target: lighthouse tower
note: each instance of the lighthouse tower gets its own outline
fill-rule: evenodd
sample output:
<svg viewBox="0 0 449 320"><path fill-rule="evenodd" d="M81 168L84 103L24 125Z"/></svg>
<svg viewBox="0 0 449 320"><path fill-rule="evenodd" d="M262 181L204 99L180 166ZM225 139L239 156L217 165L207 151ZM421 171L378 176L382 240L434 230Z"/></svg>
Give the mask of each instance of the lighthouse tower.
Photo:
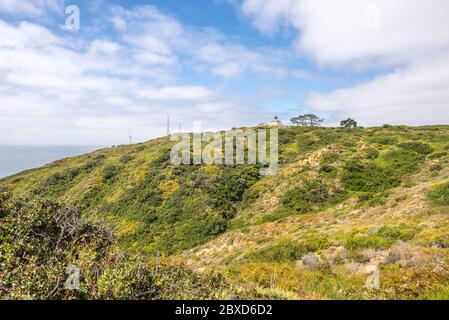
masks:
<svg viewBox="0 0 449 320"><path fill-rule="evenodd" d="M277 127L283 127L283 125L281 121L279 120L278 116L275 116L273 120L270 124L270 126Z"/></svg>

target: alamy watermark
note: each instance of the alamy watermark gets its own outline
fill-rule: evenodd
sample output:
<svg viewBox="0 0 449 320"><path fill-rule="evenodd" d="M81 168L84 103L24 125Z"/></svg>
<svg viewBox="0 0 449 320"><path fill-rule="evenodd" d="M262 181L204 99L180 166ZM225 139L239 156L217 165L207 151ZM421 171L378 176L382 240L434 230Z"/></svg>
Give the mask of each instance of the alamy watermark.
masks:
<svg viewBox="0 0 449 320"><path fill-rule="evenodd" d="M74 265L70 265L66 268L65 272L66 271L67 278L65 282L64 288L68 290L79 290L80 288L80 270L78 266Z"/></svg>
<svg viewBox="0 0 449 320"><path fill-rule="evenodd" d="M171 134L170 139L174 142L179 142L172 148L170 156L171 161L173 165L206 164L229 165L258 164L261 166L260 175L271 175L275 174L278 168L278 155L279 151L278 140L278 128L255 129L248 128L246 129L236 129L214 133L206 132L181 133Z"/></svg>
<svg viewBox="0 0 449 320"><path fill-rule="evenodd" d="M80 28L80 10L78 6L74 5L69 5L71 6L67 6L65 11L66 15L68 15L65 22L65 29L70 30L79 30Z"/></svg>

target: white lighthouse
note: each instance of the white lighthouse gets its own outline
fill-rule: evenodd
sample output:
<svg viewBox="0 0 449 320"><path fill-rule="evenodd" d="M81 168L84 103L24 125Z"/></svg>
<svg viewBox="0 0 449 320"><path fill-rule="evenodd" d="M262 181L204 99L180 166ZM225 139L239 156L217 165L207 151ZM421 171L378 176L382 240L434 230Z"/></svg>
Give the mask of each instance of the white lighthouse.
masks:
<svg viewBox="0 0 449 320"><path fill-rule="evenodd" d="M281 121L279 120L278 116L275 116L273 120L270 124L270 126L277 127L283 127L283 125Z"/></svg>

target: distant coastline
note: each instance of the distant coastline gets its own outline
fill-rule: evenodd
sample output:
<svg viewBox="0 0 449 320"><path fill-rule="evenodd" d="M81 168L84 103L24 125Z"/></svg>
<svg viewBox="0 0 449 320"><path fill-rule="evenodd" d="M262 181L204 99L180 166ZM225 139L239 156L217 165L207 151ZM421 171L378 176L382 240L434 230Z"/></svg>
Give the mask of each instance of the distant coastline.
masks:
<svg viewBox="0 0 449 320"><path fill-rule="evenodd" d="M9 176L16 174L23 171L39 167L51 162L68 157L78 156L102 148L102 146L63 146L41 145L0 145L0 179Z"/></svg>

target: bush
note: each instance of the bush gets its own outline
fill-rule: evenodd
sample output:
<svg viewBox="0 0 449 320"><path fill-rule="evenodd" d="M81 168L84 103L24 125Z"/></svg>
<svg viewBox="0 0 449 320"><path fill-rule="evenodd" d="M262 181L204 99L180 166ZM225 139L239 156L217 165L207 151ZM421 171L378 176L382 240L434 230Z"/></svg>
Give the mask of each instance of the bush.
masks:
<svg viewBox="0 0 449 320"><path fill-rule="evenodd" d="M385 154L381 158L385 164L384 165L396 179L400 180L404 175L412 173L419 169L421 164L425 161L425 156L416 153L411 151L401 150L395 150Z"/></svg>
<svg viewBox="0 0 449 320"><path fill-rule="evenodd" d="M334 163L339 160L340 156L339 154L333 152L329 152L324 154L321 161L321 165L329 165Z"/></svg>
<svg viewBox="0 0 449 320"><path fill-rule="evenodd" d="M434 205L443 206L449 206L449 183L444 183L446 184L441 184L436 186L428 193L428 197L430 200Z"/></svg>
<svg viewBox="0 0 449 320"><path fill-rule="evenodd" d="M116 166L112 165L111 166L107 166L103 171L103 174L102 172L104 182L109 182L113 180L118 174L120 170L119 170L120 168Z"/></svg>
<svg viewBox="0 0 449 320"><path fill-rule="evenodd" d="M223 275L207 272L198 275L182 264L171 261L162 257L158 259L147 259L137 256L130 256L117 249L114 240L114 235L108 226L84 221L79 210L55 201L12 199L10 194L2 190L0 197L0 299L118 299L122 300L173 299L248 299L264 297L248 287L235 288ZM68 275L65 268L70 265L78 266L80 273L80 287L76 290L67 290L64 285Z"/></svg>
<svg viewBox="0 0 449 320"><path fill-rule="evenodd" d="M305 213L320 210L330 204L335 204L340 202L345 198L346 194L344 191L338 189L332 192L329 191L329 187L319 180L314 180L312 181L306 181L304 186L293 189L285 194L281 201L283 207L298 213Z"/></svg>
<svg viewBox="0 0 449 320"><path fill-rule="evenodd" d="M409 142L407 143L403 143L399 144L399 147L403 148L404 150L413 151L420 154L427 155L432 153L433 151L433 149L427 144L426 144L419 142Z"/></svg>
<svg viewBox="0 0 449 320"><path fill-rule="evenodd" d="M129 155L125 155L121 157L119 161L120 161L120 163L124 164L128 163L134 159L134 157Z"/></svg>
<svg viewBox="0 0 449 320"><path fill-rule="evenodd" d="M343 186L347 189L352 191L367 192L380 192L399 185L400 181L394 176L391 170L380 167L372 163L363 163L356 161L347 162L343 169L342 180Z"/></svg>
<svg viewBox="0 0 449 320"><path fill-rule="evenodd" d="M327 175L336 173L336 168L334 166L326 164L322 164L319 170L320 173L329 174Z"/></svg>
<svg viewBox="0 0 449 320"><path fill-rule="evenodd" d="M379 193L365 193L359 196L358 199L358 204L365 204L369 206L373 206L384 205L386 202L390 194L387 192L383 192Z"/></svg>
<svg viewBox="0 0 449 320"><path fill-rule="evenodd" d="M408 241L413 239L418 232L416 229L408 227L404 225L394 226L388 226L386 225L379 228L376 232L368 234L353 233L346 241L345 247L351 250L366 248L377 249L385 249L391 247L395 242L400 241Z"/></svg>
<svg viewBox="0 0 449 320"><path fill-rule="evenodd" d="M379 151L375 149L371 148L366 151L366 158L370 160L373 160L378 158L379 156Z"/></svg>
<svg viewBox="0 0 449 320"><path fill-rule="evenodd" d="M376 143L384 145L393 145L397 142L397 138L396 137L384 136L374 136L369 139L369 141L372 143Z"/></svg>
<svg viewBox="0 0 449 320"><path fill-rule="evenodd" d="M430 171L435 172L441 171L444 168L439 164L433 164L435 165L431 165L429 169Z"/></svg>
<svg viewBox="0 0 449 320"><path fill-rule="evenodd" d="M448 155L449 154L445 151L440 151L442 152L435 152L429 155L429 159L439 159L444 157Z"/></svg>
<svg viewBox="0 0 449 320"><path fill-rule="evenodd" d="M250 260L253 260L269 262L275 262L296 261L302 258L304 255L328 248L331 244L328 239L327 236L318 234L312 234L299 241L283 240L274 245L262 249L254 253L249 254L246 258Z"/></svg>

